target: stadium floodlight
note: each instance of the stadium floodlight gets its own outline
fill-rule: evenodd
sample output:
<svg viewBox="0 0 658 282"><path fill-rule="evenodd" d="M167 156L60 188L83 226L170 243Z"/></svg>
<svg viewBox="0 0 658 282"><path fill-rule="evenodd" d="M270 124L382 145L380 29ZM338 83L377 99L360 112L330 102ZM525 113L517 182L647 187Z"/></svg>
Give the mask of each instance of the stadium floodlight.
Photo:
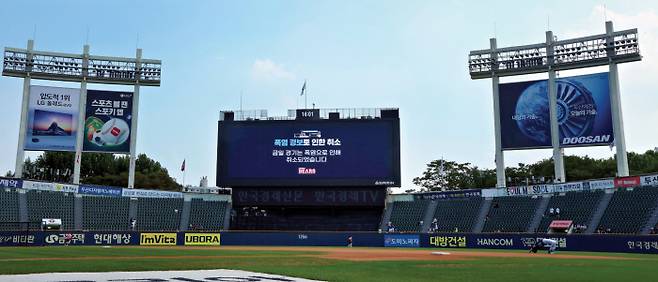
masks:
<svg viewBox="0 0 658 282"><path fill-rule="evenodd" d="M504 157L502 148L499 96L498 89L499 77L523 75L548 72L549 76L549 99L551 138L555 168L555 180L560 183L565 181L563 150L560 146L557 116L556 71L602 66L609 66L610 103L612 115L612 122L616 149L617 171L617 176L628 176L629 172L620 102L617 64L639 61L643 58L640 54L638 33L637 29L631 29L620 31L614 31L612 22L608 21L606 25L606 33L558 41L551 31L546 31L546 42L528 45L498 48L495 37L490 39L490 49L471 51L468 56L468 65L469 73L472 79L480 79L491 78L492 82L494 105L494 116L496 155L497 187L506 187Z"/></svg>
<svg viewBox="0 0 658 282"><path fill-rule="evenodd" d="M520 75L547 72L551 70L565 70L608 65L610 62L617 63L640 61L641 57L639 49L637 28L621 31L616 31L611 36L604 34L551 42L550 45L543 43L521 46L510 47L493 50L489 49L470 52L468 61L470 74L472 79L478 79L491 78L495 75L499 77ZM553 50L552 56L547 50Z"/></svg>
<svg viewBox="0 0 658 282"><path fill-rule="evenodd" d="M89 55L86 59L84 54L73 54L39 51L16 48L5 48L4 53L3 76L22 77L30 76L34 79L81 82L85 80L94 83L132 85L138 83L144 86L160 86L161 60L99 56Z"/></svg>

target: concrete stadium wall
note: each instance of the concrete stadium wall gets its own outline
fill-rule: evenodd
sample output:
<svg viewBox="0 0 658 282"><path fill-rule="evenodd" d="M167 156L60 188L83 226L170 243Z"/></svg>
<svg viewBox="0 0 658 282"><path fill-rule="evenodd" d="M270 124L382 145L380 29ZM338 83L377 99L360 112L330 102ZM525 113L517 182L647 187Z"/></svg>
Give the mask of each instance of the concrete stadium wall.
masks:
<svg viewBox="0 0 658 282"><path fill-rule="evenodd" d="M199 245L211 246L230 245L265 246L347 246L347 237L352 237L354 247L377 247L479 249L512 249L527 250L539 238L551 238L558 241L558 250L658 254L658 236L635 236L600 234L592 235L557 235L535 234L462 233L412 234L386 234L370 232L231 232L209 233L182 232L30 232L0 232L0 246L45 246L66 244L65 238L70 235L70 245L148 245L152 246Z"/></svg>

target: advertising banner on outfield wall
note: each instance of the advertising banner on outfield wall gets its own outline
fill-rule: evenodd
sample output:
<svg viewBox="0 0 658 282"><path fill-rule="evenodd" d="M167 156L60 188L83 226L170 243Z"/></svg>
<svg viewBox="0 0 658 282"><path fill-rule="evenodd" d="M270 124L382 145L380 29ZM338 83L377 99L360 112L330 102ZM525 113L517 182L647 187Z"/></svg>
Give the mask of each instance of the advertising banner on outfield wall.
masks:
<svg viewBox="0 0 658 282"><path fill-rule="evenodd" d="M139 244L142 245L177 245L177 233L140 233L140 239Z"/></svg>
<svg viewBox="0 0 658 282"><path fill-rule="evenodd" d="M49 183L43 182L27 181L23 181L22 189L34 190L51 191L71 193L78 193L78 186L69 184Z"/></svg>
<svg viewBox="0 0 658 282"><path fill-rule="evenodd" d="M0 188L22 188L23 184L23 182L21 179L17 179L11 178L0 177Z"/></svg>
<svg viewBox="0 0 658 282"><path fill-rule="evenodd" d="M85 241L87 238L84 233L67 233L61 232L63 233L46 233L44 236L44 244L47 245L85 245Z"/></svg>
<svg viewBox="0 0 658 282"><path fill-rule="evenodd" d="M138 233L134 232L89 232L91 233L86 233L87 241L86 243L89 245L137 245L140 243Z"/></svg>
<svg viewBox="0 0 658 282"><path fill-rule="evenodd" d="M641 180L639 176L632 176L628 177L614 178L614 184L615 188L627 188L640 186L641 182Z"/></svg>
<svg viewBox="0 0 658 282"><path fill-rule="evenodd" d="M90 185L83 184L79 186L78 193L80 194L105 196L120 197L122 196L122 188L112 187L108 186L104 186Z"/></svg>
<svg viewBox="0 0 658 282"><path fill-rule="evenodd" d="M612 179L605 179L603 180L598 180L588 181L589 183L589 188L592 190L606 189L610 189L614 188L614 180Z"/></svg>
<svg viewBox="0 0 658 282"><path fill-rule="evenodd" d="M438 192L433 192L414 194L414 198L418 200L426 200L447 199L463 198L476 197L482 197L482 189L465 189L463 190L448 191Z"/></svg>
<svg viewBox="0 0 658 282"><path fill-rule="evenodd" d="M386 234L384 237L384 247L397 247L414 248L420 246L420 240L418 235L393 234Z"/></svg>
<svg viewBox="0 0 658 282"><path fill-rule="evenodd" d="M0 246L39 246L43 243L40 240L39 234L23 232L0 232Z"/></svg>
<svg viewBox="0 0 658 282"><path fill-rule="evenodd" d="M184 233L184 245L201 246L220 246L220 233Z"/></svg>
<svg viewBox="0 0 658 282"><path fill-rule="evenodd" d="M641 186L658 186L658 175L650 175L646 176L642 176L641 179Z"/></svg>
<svg viewBox="0 0 658 282"><path fill-rule="evenodd" d="M608 145L614 141L611 113L608 80L608 73L599 73L595 74L556 79L557 92L557 112L561 147L600 145ZM551 147L551 137L548 86L548 80L533 81L503 84L499 85L501 134L503 149L515 149L546 148Z"/></svg>
<svg viewBox="0 0 658 282"><path fill-rule="evenodd" d="M179 192L164 191L154 190L134 189L122 188L122 197L131 197L154 198L183 198L183 193Z"/></svg>
<svg viewBox="0 0 658 282"><path fill-rule="evenodd" d="M79 115L79 103L80 89L72 88L53 87L32 85L30 88L27 123L25 141L25 150L48 151L75 151L76 139Z"/></svg>
<svg viewBox="0 0 658 282"><path fill-rule="evenodd" d="M127 92L105 91L95 90L87 90L87 96L85 130L85 137L83 146L84 152L130 153L130 141L132 114L132 102L133 92Z"/></svg>
<svg viewBox="0 0 658 282"><path fill-rule="evenodd" d="M527 250L536 243L536 241L542 238L548 238L558 241L558 250L577 251L625 252L626 253L651 253L658 254L658 236L639 236L613 235L565 235L543 234L508 234L486 233L477 233L475 234L421 234L421 247L448 248L466 248L489 249L523 249Z"/></svg>

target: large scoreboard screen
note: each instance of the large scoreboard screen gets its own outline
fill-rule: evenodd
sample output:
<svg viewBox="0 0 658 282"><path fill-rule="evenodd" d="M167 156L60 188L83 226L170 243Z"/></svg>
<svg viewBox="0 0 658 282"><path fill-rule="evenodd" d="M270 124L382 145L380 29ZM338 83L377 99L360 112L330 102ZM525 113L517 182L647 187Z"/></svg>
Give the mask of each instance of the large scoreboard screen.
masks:
<svg viewBox="0 0 658 282"><path fill-rule="evenodd" d="M348 186L400 186L400 164L399 119L395 118L380 119L269 120L253 121L219 121L217 177L217 186L222 187L245 186L329 186L333 185Z"/></svg>

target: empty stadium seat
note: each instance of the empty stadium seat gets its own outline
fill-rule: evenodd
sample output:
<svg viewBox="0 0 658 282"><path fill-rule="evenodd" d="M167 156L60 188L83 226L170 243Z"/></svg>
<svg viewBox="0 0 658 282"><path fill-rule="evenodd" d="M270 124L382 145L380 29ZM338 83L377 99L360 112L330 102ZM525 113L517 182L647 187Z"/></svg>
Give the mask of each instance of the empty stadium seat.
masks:
<svg viewBox="0 0 658 282"><path fill-rule="evenodd" d="M28 191L26 195L27 197L28 218L30 222L40 222L44 218L58 218L62 220L62 230L70 230L74 229L74 194L70 193L43 191Z"/></svg>
<svg viewBox="0 0 658 282"><path fill-rule="evenodd" d="M0 189L0 222L4 224L0 224L0 230L5 231L9 230L13 230L17 228L16 222L20 221L19 220L19 209L18 194L15 190L9 189Z"/></svg>
<svg viewBox="0 0 658 282"><path fill-rule="evenodd" d="M609 204L605 211L599 224L598 228L611 233L638 233L647 223L647 221L656 207L658 200L658 189L651 187L641 187L632 189L615 191Z"/></svg>
<svg viewBox="0 0 658 282"><path fill-rule="evenodd" d="M526 232L534 216L541 199L536 197L502 197L493 199L491 208L488 213L483 232Z"/></svg>
<svg viewBox="0 0 658 282"><path fill-rule="evenodd" d="M438 200L437 206L434 212L434 216L437 220L438 229L435 231L442 232L452 232L456 230L463 232L471 232L478 219L479 212L483 201L481 197L474 197L470 198L442 200Z"/></svg>
<svg viewBox="0 0 658 282"><path fill-rule="evenodd" d="M205 201L202 199L192 199L189 222L193 230L212 230L216 231L224 229L224 221L228 202L224 201Z"/></svg>
<svg viewBox="0 0 658 282"><path fill-rule="evenodd" d="M182 212L183 202L183 198L139 198L138 203L136 229L142 231L177 231L180 226L180 220Z"/></svg>
<svg viewBox="0 0 658 282"><path fill-rule="evenodd" d="M419 232L421 228L420 223L423 218L429 202L428 200L417 200L415 201L403 201L393 202L391 216L390 220L396 231L403 232Z"/></svg>
<svg viewBox="0 0 658 282"><path fill-rule="evenodd" d="M130 224L129 212L130 202L130 198L124 197L85 196L82 198L83 202L83 229L86 230L98 231L107 230L130 230Z"/></svg>
<svg viewBox="0 0 658 282"><path fill-rule="evenodd" d="M537 230L538 233L546 233L550 224L553 220L569 220L573 221L573 225L587 225L590 221L593 214L605 192L598 190L600 191L568 192L563 195L554 195L550 200L546 210L544 212L543 217ZM560 214L550 215L550 207L555 210L559 208Z"/></svg>

